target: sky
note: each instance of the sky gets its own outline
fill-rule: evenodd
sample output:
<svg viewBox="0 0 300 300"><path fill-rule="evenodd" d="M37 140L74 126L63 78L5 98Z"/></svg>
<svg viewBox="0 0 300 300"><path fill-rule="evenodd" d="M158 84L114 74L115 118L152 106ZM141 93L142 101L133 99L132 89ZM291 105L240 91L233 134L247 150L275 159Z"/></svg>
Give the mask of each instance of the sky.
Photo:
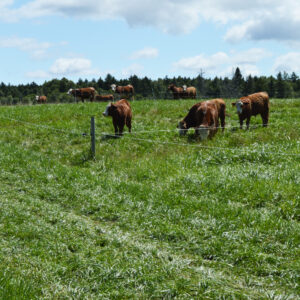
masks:
<svg viewBox="0 0 300 300"><path fill-rule="evenodd" d="M300 76L300 1L290 0L151 0L0 0L0 81L9 84L43 83L52 79L65 77L71 80L105 78L108 73L119 79L125 79L132 75L142 77L146 76L153 79L177 76L195 77L200 73L206 78L223 77L232 77L235 68L239 67L243 76L276 76L279 71L294 72Z"/></svg>

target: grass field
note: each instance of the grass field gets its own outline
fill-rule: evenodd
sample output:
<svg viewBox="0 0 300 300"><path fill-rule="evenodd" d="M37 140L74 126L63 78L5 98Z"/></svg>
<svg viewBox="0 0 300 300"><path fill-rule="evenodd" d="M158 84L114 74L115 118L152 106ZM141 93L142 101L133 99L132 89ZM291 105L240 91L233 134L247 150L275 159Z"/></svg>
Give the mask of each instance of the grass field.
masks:
<svg viewBox="0 0 300 300"><path fill-rule="evenodd" d="M183 138L176 133L176 125L194 101L132 101L133 117L133 133L118 139L100 133L113 131L112 120L101 115L106 103L96 103L0 107L0 299L236 299L299 299L300 247L299 205L300 197L300 100L271 100L270 126L262 129L260 117L252 118L250 125L260 125L248 131L237 129L238 121L230 100L226 100L228 115L226 122L229 127L223 134L220 130L213 139L201 142L195 139L192 130ZM95 115L97 136L96 159L91 159L89 152L90 145L89 130L91 115Z"/></svg>

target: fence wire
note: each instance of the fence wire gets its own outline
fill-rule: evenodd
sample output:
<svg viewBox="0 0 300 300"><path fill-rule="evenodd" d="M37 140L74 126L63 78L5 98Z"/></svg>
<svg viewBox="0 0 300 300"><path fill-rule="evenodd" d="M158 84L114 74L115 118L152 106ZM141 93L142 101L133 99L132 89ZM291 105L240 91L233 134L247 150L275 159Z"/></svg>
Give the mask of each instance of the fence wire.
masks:
<svg viewBox="0 0 300 300"><path fill-rule="evenodd" d="M258 150L253 149L249 148L245 148L241 147L237 148L224 147L210 146L198 144L197 145L193 144L181 143L162 141L158 141L153 139L138 138L134 136L138 134L166 132L178 132L178 129L159 129L157 130L143 130L131 132L123 132L127 135L129 134L131 135L130 139L133 140L164 145L168 145L190 147L194 147L206 149L226 150L231 151L251 151L258 152ZM67 130L46 125L28 122L26 121L0 116L1 119L17 122L38 128L41 128L61 133L68 135L73 135L83 137L90 137L90 132L82 132L71 130ZM289 156L300 157L300 153L284 152L275 152L262 149L261 152L263 153L276 155ZM117 138L120 137L115 135L108 132L104 132L96 131L96 134L102 136ZM229 125L224 127L218 127L218 129L235 129L240 127L238 126L233 126ZM258 124L250 126L253 128L262 127ZM272 125L278 125L276 124L269 124ZM285 127L278 127L281 128L287 128Z"/></svg>

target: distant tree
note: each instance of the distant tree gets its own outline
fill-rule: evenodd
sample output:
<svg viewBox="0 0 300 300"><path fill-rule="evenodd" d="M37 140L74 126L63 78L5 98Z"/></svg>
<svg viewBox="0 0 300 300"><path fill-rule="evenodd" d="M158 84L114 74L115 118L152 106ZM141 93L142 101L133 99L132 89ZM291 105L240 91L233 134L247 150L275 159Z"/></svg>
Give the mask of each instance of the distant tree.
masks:
<svg viewBox="0 0 300 300"><path fill-rule="evenodd" d="M246 79L244 86L243 93L244 95L248 95L253 93L254 91L254 81L251 75L249 75Z"/></svg>
<svg viewBox="0 0 300 300"><path fill-rule="evenodd" d="M232 80L234 91L236 95L236 97L240 97L242 94L244 81L240 70L238 67L236 69L233 77Z"/></svg>
<svg viewBox="0 0 300 300"><path fill-rule="evenodd" d="M105 90L111 90L111 86L112 84L116 84L117 82L116 78L112 76L112 75L108 73L105 79L105 81L104 86Z"/></svg>
<svg viewBox="0 0 300 300"><path fill-rule="evenodd" d="M207 95L210 97L220 97L221 95L220 80L216 77L209 83L207 91Z"/></svg>
<svg viewBox="0 0 300 300"><path fill-rule="evenodd" d="M263 76L259 77L258 76L255 82L255 86L254 88L255 92L267 91L267 85L268 81L267 83L267 78Z"/></svg>
<svg viewBox="0 0 300 300"><path fill-rule="evenodd" d="M100 76L99 79L97 81L97 89L100 90L105 89L104 81Z"/></svg>
<svg viewBox="0 0 300 300"><path fill-rule="evenodd" d="M277 98L284 98L285 96L285 88L282 76L282 74L280 71L277 75L276 88L276 92L275 94Z"/></svg>
<svg viewBox="0 0 300 300"><path fill-rule="evenodd" d="M290 75L290 80L292 83L296 83L299 78L295 73L296 72L292 72L291 77Z"/></svg>
<svg viewBox="0 0 300 300"><path fill-rule="evenodd" d="M267 93L268 91L268 93L271 98L275 97L276 91L275 80L273 76L272 75L269 79Z"/></svg>

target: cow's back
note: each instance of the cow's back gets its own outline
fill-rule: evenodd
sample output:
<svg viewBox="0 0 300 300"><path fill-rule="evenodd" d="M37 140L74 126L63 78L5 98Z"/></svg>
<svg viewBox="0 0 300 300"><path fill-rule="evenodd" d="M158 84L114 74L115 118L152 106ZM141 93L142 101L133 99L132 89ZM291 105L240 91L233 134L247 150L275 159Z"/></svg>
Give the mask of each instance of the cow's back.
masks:
<svg viewBox="0 0 300 300"><path fill-rule="evenodd" d="M131 117L132 115L131 107L129 102L125 99L122 99L114 103L114 104L117 108L119 116Z"/></svg>
<svg viewBox="0 0 300 300"><path fill-rule="evenodd" d="M255 93L247 96L246 98L250 101L251 105L251 111L252 115L257 115L269 110L269 97L267 93L265 92L258 92L260 93Z"/></svg>

